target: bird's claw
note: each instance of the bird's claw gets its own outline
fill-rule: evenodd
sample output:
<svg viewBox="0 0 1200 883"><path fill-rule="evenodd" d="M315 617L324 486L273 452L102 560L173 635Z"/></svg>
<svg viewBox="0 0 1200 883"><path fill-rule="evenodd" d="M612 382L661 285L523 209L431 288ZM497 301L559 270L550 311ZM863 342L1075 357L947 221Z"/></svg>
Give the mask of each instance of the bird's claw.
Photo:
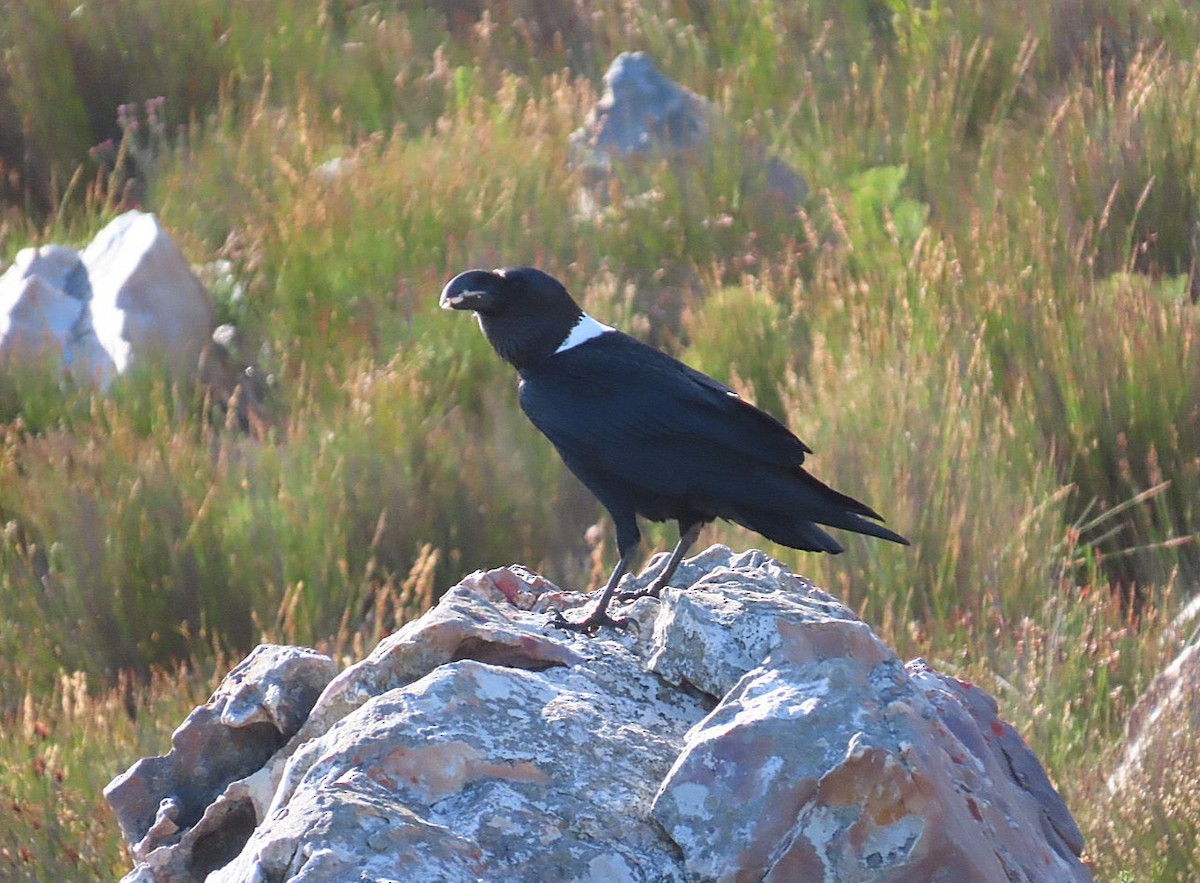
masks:
<svg viewBox="0 0 1200 883"><path fill-rule="evenodd" d="M550 626L560 629L593 636L601 627L625 628L633 624L629 618L613 618L606 611L596 610L580 621L568 620L558 609L551 612Z"/></svg>

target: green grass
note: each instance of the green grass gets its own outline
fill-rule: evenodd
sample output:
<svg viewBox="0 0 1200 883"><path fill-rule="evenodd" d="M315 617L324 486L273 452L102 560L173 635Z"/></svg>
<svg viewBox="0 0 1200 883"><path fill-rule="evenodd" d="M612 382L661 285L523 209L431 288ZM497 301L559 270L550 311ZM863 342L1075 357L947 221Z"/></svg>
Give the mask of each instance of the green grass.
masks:
<svg viewBox="0 0 1200 883"><path fill-rule="evenodd" d="M9 0L0 16L0 260L48 240L80 244L131 203L156 212L195 264L228 260L236 282L215 289L220 317L238 323L269 386L268 425L249 435L230 428L200 391L126 377L104 401L31 373L3 378L0 394L0 801L0 879L112 879L126 863L98 795L101 784L140 755L164 750L167 733L232 660L262 638L320 645L347 659L429 605L435 593L471 569L522 561L567 586L594 585L613 556L611 525L516 409L514 379L469 320L436 309L441 284L465 267L535 263L562 278L593 314L686 358L784 418L812 448L813 473L876 507L914 543L909 550L851 537L847 555L826 559L772 546L769 551L846 599L899 650L986 686L1044 761L1084 827L1098 880L1193 880L1200 804L1186 777L1166 780L1136 804L1114 806L1104 787L1131 703L1182 642L1170 620L1200 581L1200 362L1194 270L1200 255L1200 15L1181 1L1063 0L1015 15L978 0L833 2L493 4L481 20L441 3L96 0L87 4ZM623 174L600 215L580 219L566 140L595 100L606 64L625 49L646 49L667 74L710 98L729 124L710 157L678 171L664 162ZM810 195L797 216L782 215L746 186L756 149L768 148L805 173ZM761 537L720 524L703 539L762 547ZM669 525L647 531L660 547L674 540ZM586 538L595 522L605 527L599 551Z"/></svg>

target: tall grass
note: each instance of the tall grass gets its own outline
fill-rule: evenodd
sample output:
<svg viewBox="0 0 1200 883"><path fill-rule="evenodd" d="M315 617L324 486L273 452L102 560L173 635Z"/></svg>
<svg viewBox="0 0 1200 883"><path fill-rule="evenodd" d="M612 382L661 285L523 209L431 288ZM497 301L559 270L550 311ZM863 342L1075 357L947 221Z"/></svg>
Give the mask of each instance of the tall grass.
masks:
<svg viewBox="0 0 1200 883"><path fill-rule="evenodd" d="M129 681L99 697L90 692L84 674L62 674L56 682L40 690L18 680L12 686L16 707L4 711L4 739L0 759L0 797L5 811L0 816L0 878L7 880L112 880L128 871L129 859L100 792L110 779L127 767L130 758L162 753L173 729L194 706L206 700L219 677L211 670L230 661L207 663L203 670L158 671L144 686Z"/></svg>
<svg viewBox="0 0 1200 883"><path fill-rule="evenodd" d="M1188 3L1069 0L1003 12L982 2L642 2L472 4L101 0L83 5L9 0L0 16L0 259L50 238L80 243L131 201L156 212L195 264L227 260L233 280L216 291L221 318L238 323L270 392L268 427L240 434L199 391L128 377L104 400L39 376L5 376L0 403L0 790L22 813L0 815L0 868L28 879L110 878L124 861L95 814L55 815L54 801L87 793L137 754L162 749L162 735L182 714L166 693L204 694L208 676L161 674L184 661L207 674L264 637L325 646L348 657L421 609L464 571L522 560L571 588L591 585L613 552L604 514L517 411L513 378L470 322L437 310L436 294L449 275L466 267L534 263L561 277L591 312L724 379L790 424L813 449L812 472L876 507L914 543L909 550L853 537L837 559L770 550L854 604L900 650L988 686L1050 768L1091 837L1098 879L1185 879L1195 862L1183 847L1143 859L1142 844L1194 835L1195 801L1180 782L1145 803L1187 809L1124 828L1101 783L1131 701L1180 643L1169 618L1200 581L1195 502L1200 493L1200 385L1195 274L1200 20ZM710 157L650 164L619 176L603 211L582 217L566 141L599 94L599 77L617 51L645 49L664 72L710 99L725 122ZM810 197L796 213L781 213L746 186L762 149L787 159L809 179ZM761 537L716 524L705 539L761 546ZM164 127L149 133L144 101L160 96ZM87 740L90 726L112 726L114 740ZM666 525L647 532L660 546L674 540Z"/></svg>

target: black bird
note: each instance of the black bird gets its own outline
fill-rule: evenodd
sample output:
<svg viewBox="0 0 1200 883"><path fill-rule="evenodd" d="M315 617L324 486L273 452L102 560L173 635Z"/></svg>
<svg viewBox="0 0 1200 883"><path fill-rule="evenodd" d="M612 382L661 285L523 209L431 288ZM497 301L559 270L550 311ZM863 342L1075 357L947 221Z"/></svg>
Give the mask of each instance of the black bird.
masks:
<svg viewBox="0 0 1200 883"><path fill-rule="evenodd" d="M600 501L615 523L620 558L592 611L580 623L558 618L557 624L581 632L616 623L606 611L641 542L636 515L655 521L677 520L680 538L661 574L645 593L657 597L706 523L720 517L750 528L771 540L801 550L841 553L844 547L816 525L827 525L908 545L907 539L873 521L883 519L869 507L826 486L800 467L810 449L778 420L739 397L734 391L666 354L587 316L559 281L536 268L524 267L493 270L470 270L453 277L439 297L442 308L474 311L490 345L519 372L519 402L528 419L553 443L567 466Z"/></svg>

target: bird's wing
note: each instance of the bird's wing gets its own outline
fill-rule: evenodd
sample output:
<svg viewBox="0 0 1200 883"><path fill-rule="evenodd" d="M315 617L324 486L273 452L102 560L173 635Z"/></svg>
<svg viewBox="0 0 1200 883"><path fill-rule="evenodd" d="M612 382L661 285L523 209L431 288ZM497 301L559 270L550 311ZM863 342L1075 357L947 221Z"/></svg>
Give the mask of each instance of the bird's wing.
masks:
<svg viewBox="0 0 1200 883"><path fill-rule="evenodd" d="M661 494L681 494L720 475L732 481L764 463L783 468L798 466L809 449L776 419L736 396L729 388L657 350L623 334L615 333L553 356L534 370L523 372L520 403L527 416L552 441L573 469L607 473Z"/></svg>
<svg viewBox="0 0 1200 883"><path fill-rule="evenodd" d="M730 388L688 366L671 359L699 387L704 390L707 404L718 407L726 416L725 426L731 432L739 433L735 446L747 454L781 466L799 466L811 449L793 434L791 430L773 416L744 400ZM749 443L746 433L753 437L752 448L745 448Z"/></svg>

